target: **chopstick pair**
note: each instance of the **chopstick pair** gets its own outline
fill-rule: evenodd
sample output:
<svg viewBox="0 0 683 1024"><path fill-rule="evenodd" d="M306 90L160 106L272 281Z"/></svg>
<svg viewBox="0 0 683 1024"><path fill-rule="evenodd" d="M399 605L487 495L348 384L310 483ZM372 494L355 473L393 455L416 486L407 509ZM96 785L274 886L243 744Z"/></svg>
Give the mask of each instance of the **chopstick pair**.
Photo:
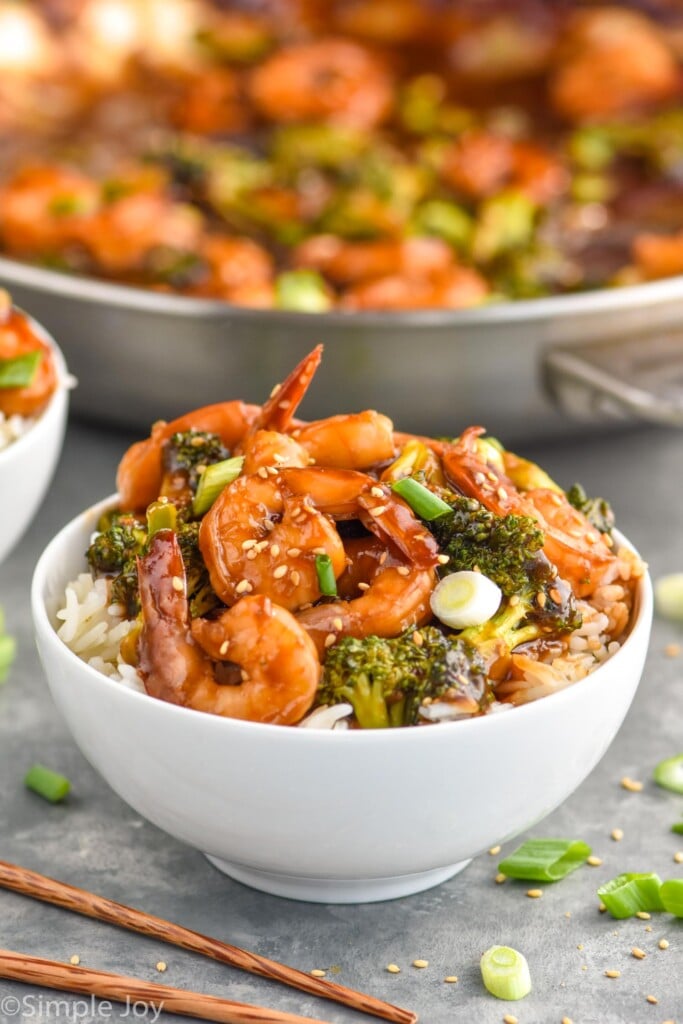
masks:
<svg viewBox="0 0 683 1024"><path fill-rule="evenodd" d="M206 936L165 920L10 863L0 861L0 887L151 937L224 963L282 983L398 1024L416 1024L417 1014L374 997L308 974L252 952ZM318 1020L147 982L137 979L30 956L0 949L0 977L126 1003L145 1002L151 1007L229 1024L325 1024Z"/></svg>

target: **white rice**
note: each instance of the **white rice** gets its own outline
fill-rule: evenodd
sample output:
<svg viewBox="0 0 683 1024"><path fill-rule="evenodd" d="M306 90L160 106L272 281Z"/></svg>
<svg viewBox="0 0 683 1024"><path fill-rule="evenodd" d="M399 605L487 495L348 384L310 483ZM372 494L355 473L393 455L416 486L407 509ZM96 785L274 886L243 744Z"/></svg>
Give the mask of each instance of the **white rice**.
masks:
<svg viewBox="0 0 683 1024"><path fill-rule="evenodd" d="M35 417L23 417L19 415L13 415L8 417L0 410L0 451L8 447L31 428L35 422Z"/></svg>
<svg viewBox="0 0 683 1024"><path fill-rule="evenodd" d="M108 582L105 578L94 579L90 573L85 572L69 583L65 590L65 604L57 613L56 617L62 624L57 631L59 636L69 648L94 669L134 690L145 693L142 681L134 667L125 663L120 654L120 646L122 641L135 625L135 621L124 618L121 606L109 603Z"/></svg>

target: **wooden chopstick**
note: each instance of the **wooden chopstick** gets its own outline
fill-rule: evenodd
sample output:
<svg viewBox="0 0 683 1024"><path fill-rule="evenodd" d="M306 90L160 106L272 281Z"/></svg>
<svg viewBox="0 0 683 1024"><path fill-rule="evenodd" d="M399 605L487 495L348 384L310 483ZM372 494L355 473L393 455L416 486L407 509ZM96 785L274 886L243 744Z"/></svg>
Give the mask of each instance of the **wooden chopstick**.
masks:
<svg viewBox="0 0 683 1024"><path fill-rule="evenodd" d="M133 1005L144 1004L149 1008L229 1024L326 1024L320 1020L242 1003L209 995L157 984L130 977L71 965L7 950L0 950L0 977L26 983Z"/></svg>
<svg viewBox="0 0 683 1024"><path fill-rule="evenodd" d="M318 978L255 953L206 936L165 920L10 863L0 860L0 887L8 889L107 923L146 935L187 950L201 954L225 964L280 982L318 996L335 1001L359 1011L380 1017L395 1024L416 1024L417 1014L369 995L344 987L326 979Z"/></svg>

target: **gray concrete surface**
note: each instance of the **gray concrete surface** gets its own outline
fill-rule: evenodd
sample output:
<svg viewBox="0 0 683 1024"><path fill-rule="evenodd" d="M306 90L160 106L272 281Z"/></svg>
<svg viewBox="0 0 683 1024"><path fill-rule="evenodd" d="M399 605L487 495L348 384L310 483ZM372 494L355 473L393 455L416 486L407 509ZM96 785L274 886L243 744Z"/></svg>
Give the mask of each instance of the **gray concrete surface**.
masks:
<svg viewBox="0 0 683 1024"><path fill-rule="evenodd" d="M664 877L683 876L673 858L683 840L669 831L672 822L683 819L683 797L664 792L648 781L657 760L683 751L683 659L665 655L666 645L683 642L683 626L656 621L644 677L631 712L610 751L582 787L533 833L580 837L592 844L603 865L584 868L544 892L542 900L527 899L525 883L494 884L496 859L484 854L453 880L426 893L392 902L362 906L316 906L262 895L220 875L201 856L141 820L108 789L78 752L51 704L32 639L28 594L32 566L45 543L62 524L89 502L112 491L115 465L129 437L73 423L56 478L40 514L14 555L0 567L0 600L19 645L19 657L0 695L0 856L308 970L330 967L338 980L417 1010L425 1024L497 1024L510 1012L523 1024L559 1024L566 1016L575 1024L683 1024L683 923L664 915L618 922L598 913L595 888L621 871L657 870ZM82 964L317 1017L338 1024L364 1019L350 1011L163 945L0 891L0 946L60 960L79 954ZM655 576L683 567L683 435L673 432L641 430L547 448L527 447L565 486L580 479L589 492L603 493L613 501L621 528L645 554ZM0 1024L136 1019L132 1007L100 1011L86 1000L0 980ZM535 988L521 1004L506 1004L492 998L482 989L477 962L482 951L492 944L510 944L527 954ZM34 761L42 761L72 778L74 794L65 805L52 807L22 788L23 773ZM622 775L645 781L642 793L627 793L618 783ZM643 961L631 957L633 945L648 953ZM430 961L426 970L410 966L416 957ZM390 961L402 966L400 975L385 972ZM619 844L609 836L615 826L624 830ZM606 968L622 971L619 979L605 978ZM162 958L169 967L163 976L154 967ZM455 974L458 984L444 984L443 977ZM668 950L657 948L662 937L669 940Z"/></svg>

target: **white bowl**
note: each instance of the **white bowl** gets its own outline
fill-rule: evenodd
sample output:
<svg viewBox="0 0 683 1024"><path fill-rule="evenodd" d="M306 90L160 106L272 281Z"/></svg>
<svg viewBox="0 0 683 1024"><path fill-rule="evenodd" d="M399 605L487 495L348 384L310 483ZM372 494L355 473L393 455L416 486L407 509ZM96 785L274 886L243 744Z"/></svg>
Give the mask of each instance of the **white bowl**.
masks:
<svg viewBox="0 0 683 1024"><path fill-rule="evenodd" d="M450 877L480 851L511 838L540 820L572 793L605 753L629 708L643 668L652 617L651 583L647 577L640 581L632 629L620 650L587 678L552 696L488 717L425 727L370 731L319 731L231 720L178 707L131 690L93 670L68 649L55 633L55 613L63 599L65 584L84 569L83 553L100 514L113 503L111 497L73 520L49 544L36 566L32 587L32 606L38 646L52 694L82 752L110 785L135 811L172 835L206 853L215 865L232 877L269 893L310 901L348 903L381 900L418 892Z"/></svg>
<svg viewBox="0 0 683 1024"><path fill-rule="evenodd" d="M35 334L51 346L56 361L58 384L46 408L18 439L0 450L0 562L8 555L28 527L40 505L50 483L60 455L66 425L68 408L69 380L63 355L54 340L41 325L28 317Z"/></svg>

